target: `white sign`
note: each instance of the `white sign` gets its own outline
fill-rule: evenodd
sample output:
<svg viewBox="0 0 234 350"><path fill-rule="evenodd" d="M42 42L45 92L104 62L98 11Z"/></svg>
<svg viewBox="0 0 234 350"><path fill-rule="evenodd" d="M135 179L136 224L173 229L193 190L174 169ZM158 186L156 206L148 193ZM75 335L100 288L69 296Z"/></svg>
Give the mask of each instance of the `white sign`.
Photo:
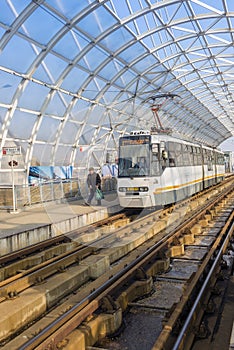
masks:
<svg viewBox="0 0 234 350"><path fill-rule="evenodd" d="M18 165L18 162L15 160L13 160L13 157L17 155L21 155L21 148L20 146L16 146L14 147L3 147L2 150L2 155L5 156L11 156L11 158L12 160L8 163L10 167L11 165L12 175L12 187L13 205L13 212L11 213L18 213L17 209L16 208L16 201L15 190L14 171L14 167Z"/></svg>
<svg viewBox="0 0 234 350"><path fill-rule="evenodd" d="M17 147L3 147L2 150L2 155L12 155L10 156L17 155L21 155L21 147L19 146L15 146Z"/></svg>

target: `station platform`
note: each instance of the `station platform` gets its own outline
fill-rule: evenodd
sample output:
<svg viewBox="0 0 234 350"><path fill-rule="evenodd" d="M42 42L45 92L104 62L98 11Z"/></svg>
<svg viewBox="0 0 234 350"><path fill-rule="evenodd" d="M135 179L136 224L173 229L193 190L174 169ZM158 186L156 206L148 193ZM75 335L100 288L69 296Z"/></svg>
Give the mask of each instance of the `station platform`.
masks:
<svg viewBox="0 0 234 350"><path fill-rule="evenodd" d="M94 223L99 220L107 218L110 214L117 213L121 210L116 193L110 193L105 195L105 199L102 200L102 205L98 206L93 205L85 207L83 199L65 201L58 203L45 202L39 205L33 207L29 207L24 210L17 213L0 212L0 249L1 255L14 251L38 242L76 229L83 226Z"/></svg>

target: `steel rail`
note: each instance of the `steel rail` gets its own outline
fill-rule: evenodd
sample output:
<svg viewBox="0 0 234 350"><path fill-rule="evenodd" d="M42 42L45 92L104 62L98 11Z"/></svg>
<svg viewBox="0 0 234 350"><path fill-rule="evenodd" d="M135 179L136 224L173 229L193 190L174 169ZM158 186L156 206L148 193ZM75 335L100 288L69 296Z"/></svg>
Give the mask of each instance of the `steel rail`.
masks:
<svg viewBox="0 0 234 350"><path fill-rule="evenodd" d="M114 215L105 219L100 220L91 224L66 233L61 234L61 235L47 239L42 241L17 250L13 252L0 256L0 265L3 266L8 263L14 260L23 258L21 256L29 255L35 252L49 247L62 242L69 242L78 234L83 233L91 228L95 228L100 226L105 225L114 220L120 219L126 217L125 213L121 213ZM227 177L223 182L219 183L214 187L212 189L217 188L229 182L230 182L231 177L234 177L232 174L227 176ZM211 188L208 188L200 192L193 197L192 198L198 198L203 195L209 192ZM191 201L191 198L187 198L182 202L178 205Z"/></svg>
<svg viewBox="0 0 234 350"><path fill-rule="evenodd" d="M49 277L57 271L59 266L64 266L65 268L70 265L78 261L83 259L94 252L96 249L96 247L92 245L99 243L112 237L116 233L112 232L106 236L100 237L88 244L80 244L76 247L69 251L64 252L57 256L47 260L22 272L21 272L2 281L0 281L0 302L4 301L7 296L10 292L16 291L17 293L21 292L32 285L36 283L38 277L43 279ZM87 227L84 231L84 234L88 229ZM112 217L113 221L115 220L115 217Z"/></svg>
<svg viewBox="0 0 234 350"><path fill-rule="evenodd" d="M231 227L229 227L228 231L220 249L214 261L204 282L199 292L189 313L180 332L174 345L172 349L173 350L178 350L186 334L186 332L192 321L194 315L203 297L207 287L217 267L230 239L230 236L233 234L234 230L234 223L232 223Z"/></svg>
<svg viewBox="0 0 234 350"><path fill-rule="evenodd" d="M230 185L224 192L219 195L214 199L214 198L202 208L201 208L184 222L177 227L175 231L170 232L138 257L131 263L113 276L101 286L84 298L70 309L46 327L33 338L29 340L18 349L21 350L30 350L34 349L39 350L44 349L52 344L54 344L59 340L61 340L61 336L66 336L71 330L76 328L88 315L96 310L99 306L100 301L103 297L122 283L140 267L154 257L158 250L161 249L163 243L167 243L168 239L173 237L181 231L195 223L199 216L203 216L209 208L213 207L216 204L231 191L234 189ZM65 324L68 322L72 322L72 327ZM48 339L53 333L53 339ZM82 317L78 313L83 311Z"/></svg>

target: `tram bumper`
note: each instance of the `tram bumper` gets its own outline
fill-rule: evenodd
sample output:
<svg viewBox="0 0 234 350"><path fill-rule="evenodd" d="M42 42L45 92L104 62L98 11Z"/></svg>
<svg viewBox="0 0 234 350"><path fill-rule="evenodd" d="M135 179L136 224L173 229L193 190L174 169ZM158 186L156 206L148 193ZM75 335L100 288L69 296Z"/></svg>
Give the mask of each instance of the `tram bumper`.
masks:
<svg viewBox="0 0 234 350"><path fill-rule="evenodd" d="M128 208L144 208L151 207L155 204L153 203L150 195L141 195L135 196L119 195L119 203L121 207Z"/></svg>

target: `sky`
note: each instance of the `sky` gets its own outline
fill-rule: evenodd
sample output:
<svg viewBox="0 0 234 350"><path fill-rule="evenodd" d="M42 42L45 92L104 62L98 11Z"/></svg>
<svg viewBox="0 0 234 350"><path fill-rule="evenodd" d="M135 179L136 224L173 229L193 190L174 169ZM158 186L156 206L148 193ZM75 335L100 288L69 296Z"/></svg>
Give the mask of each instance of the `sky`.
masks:
<svg viewBox="0 0 234 350"><path fill-rule="evenodd" d="M220 148L224 151L230 151L234 152L234 136L226 140L222 143L220 144Z"/></svg>

